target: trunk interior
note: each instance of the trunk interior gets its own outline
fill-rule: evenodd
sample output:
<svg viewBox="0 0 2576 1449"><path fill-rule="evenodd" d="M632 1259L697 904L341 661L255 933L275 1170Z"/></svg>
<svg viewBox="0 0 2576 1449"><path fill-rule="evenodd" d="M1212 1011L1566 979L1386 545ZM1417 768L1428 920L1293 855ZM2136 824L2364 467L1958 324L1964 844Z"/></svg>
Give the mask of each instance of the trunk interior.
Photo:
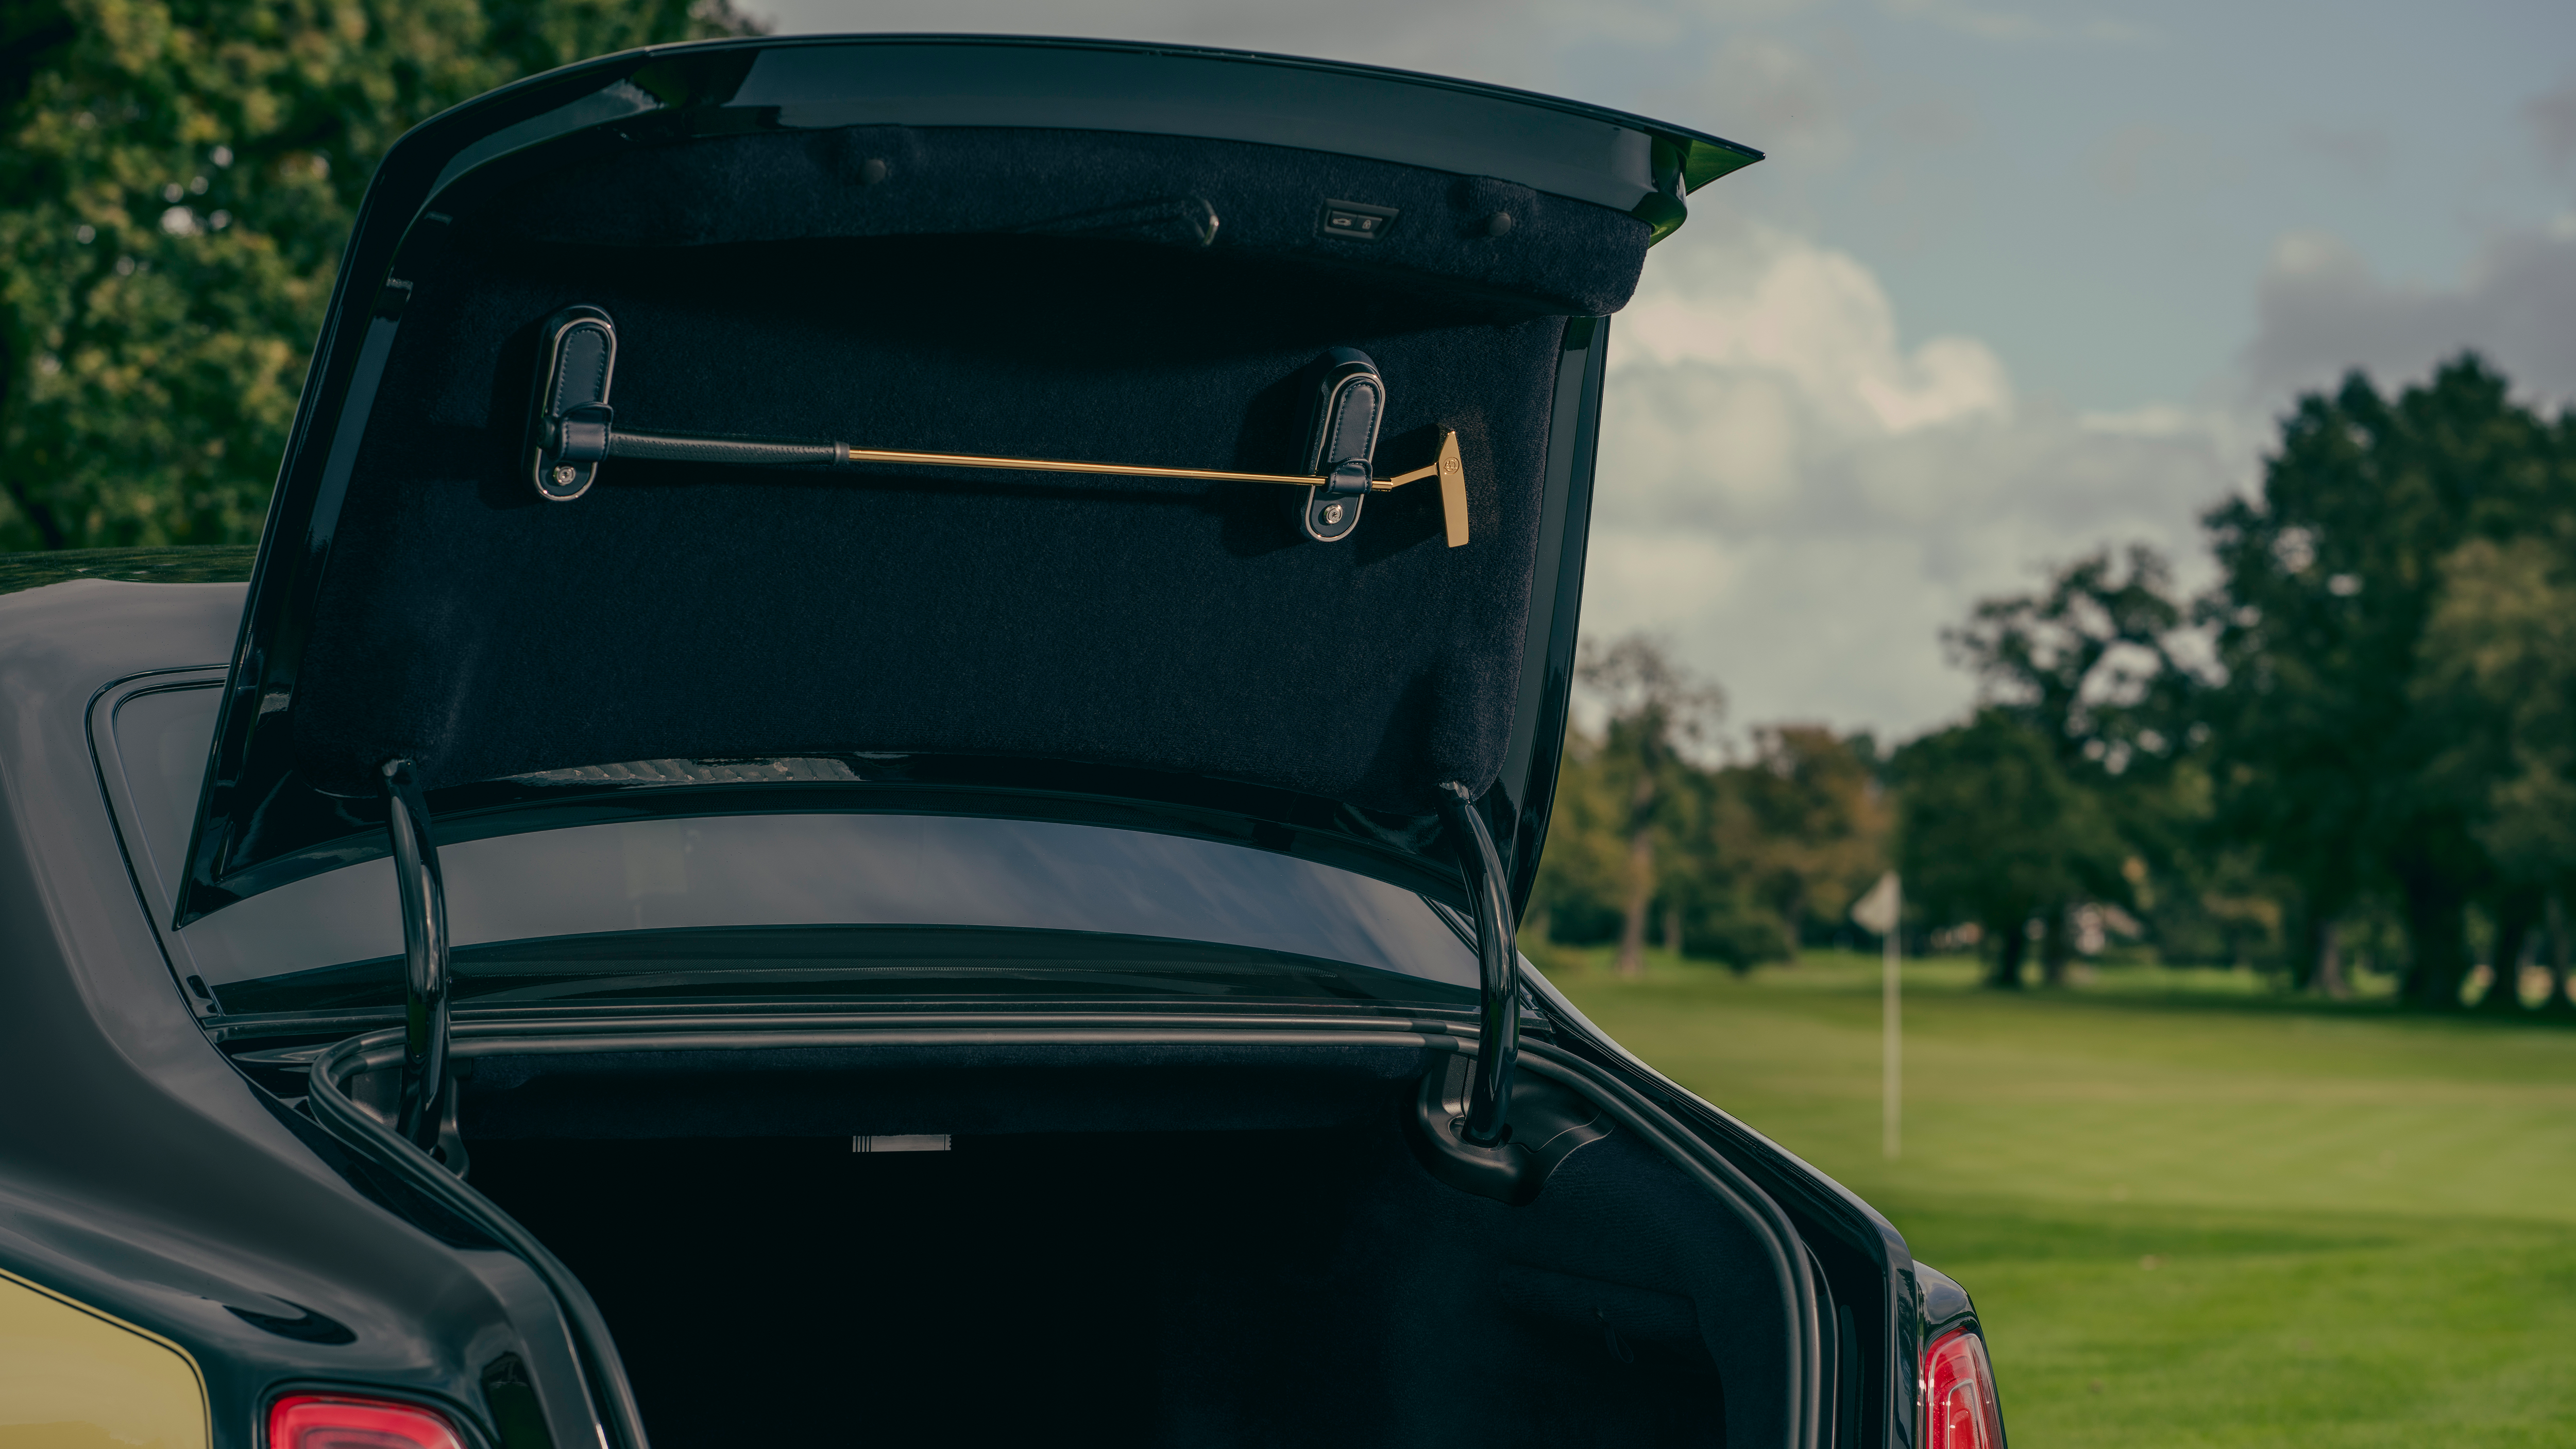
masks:
<svg viewBox="0 0 2576 1449"><path fill-rule="evenodd" d="M1534 1202L1518 1208L1449 1188L1423 1169L1403 1124L1423 1077L1447 1055L1388 1048L928 1048L479 1059L462 1097L472 1183L544 1240L589 1287L610 1324L659 1449L760 1441L959 1445L1039 1442L1708 1445L1762 1441L1784 1368L1779 1300L1755 1239L1733 1211L1631 1133L1617 1131L1564 1159ZM854 1151L853 1134L944 1133L949 1151Z"/></svg>

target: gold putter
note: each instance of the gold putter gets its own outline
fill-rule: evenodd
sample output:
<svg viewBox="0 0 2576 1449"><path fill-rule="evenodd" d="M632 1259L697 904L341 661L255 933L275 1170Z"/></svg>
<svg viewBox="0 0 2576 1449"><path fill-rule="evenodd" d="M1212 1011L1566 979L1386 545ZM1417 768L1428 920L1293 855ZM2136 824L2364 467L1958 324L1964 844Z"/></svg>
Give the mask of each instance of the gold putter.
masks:
<svg viewBox="0 0 2576 1449"><path fill-rule="evenodd" d="M1319 404L1310 473L1269 473L868 448L837 442L782 442L616 429L608 399L616 348L613 322L598 308L576 306L549 321L545 365L531 410L532 481L542 498L567 503L588 491L600 462L610 458L782 466L887 463L926 467L1119 476L1280 485L1314 490L1306 511L1306 532L1320 541L1338 541L1356 525L1358 498L1438 476L1446 541L1452 549L1468 544L1469 528L1463 466L1456 431L1444 430L1433 462L1390 477L1376 478L1370 465L1383 392L1373 365L1350 349L1334 349L1336 367Z"/></svg>

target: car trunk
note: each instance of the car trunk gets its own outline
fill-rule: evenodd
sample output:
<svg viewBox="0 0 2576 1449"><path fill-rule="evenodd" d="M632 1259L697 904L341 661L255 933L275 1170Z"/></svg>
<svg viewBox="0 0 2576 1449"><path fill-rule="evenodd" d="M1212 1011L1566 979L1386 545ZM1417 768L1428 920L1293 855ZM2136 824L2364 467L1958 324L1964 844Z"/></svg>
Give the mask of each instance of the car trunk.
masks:
<svg viewBox="0 0 2576 1449"><path fill-rule="evenodd" d="M1691 189L1759 158L1735 143L1617 112L1432 77L1234 53L1077 42L876 37L654 49L537 77L416 127L370 183L273 500L172 920L177 929L390 854L400 903L402 1025L326 1051L308 1099L333 1135L548 1278L591 1377L603 1445L646 1449L624 1389L665 1447L753 1440L1813 1444L1820 1348L1806 1260L1758 1189L1647 1108L1578 1100L1570 1055L1515 1088L1513 915L1534 882L1568 710L1608 328ZM1222 1014L1254 995L1243 979L1120 971L1154 1011L1185 995L1202 1027L1102 1030L1062 1011L1070 980L1011 979L1051 1027L927 1027L892 989L725 1013L704 969L643 995L461 997L451 950L600 933L507 931L463 892L452 942L441 847L614 824L621 867L589 896L642 931L722 832L685 822L837 814L972 818L1132 830L1335 867L1455 911L1476 944L1478 1005L1411 1028L1371 990L1300 995L1350 953L1282 969L1257 1035ZM753 878L688 924L713 928L1073 926L1010 916L791 911L781 881ZM1012 901L1005 875L951 867L939 891ZM928 1133L945 1151L853 1152L853 1140ZM1339 910L1282 891L1263 919Z"/></svg>
<svg viewBox="0 0 2576 1449"><path fill-rule="evenodd" d="M461 1115L474 1185L541 1239L589 1288L614 1333L651 1434L666 1449L740 1442L1020 1443L1043 1437L1143 1443L1718 1444L1760 1422L1784 1371L1778 1294L1757 1238L1727 1205L1633 1133L1614 1130L1561 1160L1534 1200L1516 1207L1449 1186L1429 1172L1404 1127L1426 1074L1451 1058L1416 1047L980 1047L479 1058L466 1082ZM936 1132L945 1150L878 1150Z"/></svg>

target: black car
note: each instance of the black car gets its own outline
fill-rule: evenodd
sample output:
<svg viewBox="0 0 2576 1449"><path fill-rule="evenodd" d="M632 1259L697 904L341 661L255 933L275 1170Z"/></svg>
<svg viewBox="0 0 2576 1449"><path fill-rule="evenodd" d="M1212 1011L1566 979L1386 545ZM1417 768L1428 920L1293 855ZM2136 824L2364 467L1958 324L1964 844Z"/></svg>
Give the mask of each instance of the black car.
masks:
<svg viewBox="0 0 2576 1449"><path fill-rule="evenodd" d="M0 1443L350 1449L633 1449L750 1443L2001 1446L2001 1422L1973 1308L1862 1201L1619 1049L1514 952L1565 732L1608 325L1692 191L1759 154L1692 130L1486 85L1241 53L1081 42L900 37L727 43L632 52L518 83L427 122L391 150L364 200L259 549L0 560Z"/></svg>

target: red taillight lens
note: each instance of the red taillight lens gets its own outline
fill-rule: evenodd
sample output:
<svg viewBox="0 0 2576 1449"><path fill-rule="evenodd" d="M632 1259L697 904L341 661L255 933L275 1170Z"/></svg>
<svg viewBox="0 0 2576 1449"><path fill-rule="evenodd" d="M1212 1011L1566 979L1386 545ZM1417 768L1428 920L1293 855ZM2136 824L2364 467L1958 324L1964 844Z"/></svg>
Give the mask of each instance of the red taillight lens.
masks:
<svg viewBox="0 0 2576 1449"><path fill-rule="evenodd" d="M270 1409L267 1449L464 1449L462 1438L444 1416L427 1409L403 1403L346 1396L307 1393L282 1396Z"/></svg>
<svg viewBox="0 0 2576 1449"><path fill-rule="evenodd" d="M1964 1328L1940 1337L1924 1350L1922 1362L1922 1429L1918 1449L2003 1449L2001 1415L1988 1356L1979 1335Z"/></svg>

